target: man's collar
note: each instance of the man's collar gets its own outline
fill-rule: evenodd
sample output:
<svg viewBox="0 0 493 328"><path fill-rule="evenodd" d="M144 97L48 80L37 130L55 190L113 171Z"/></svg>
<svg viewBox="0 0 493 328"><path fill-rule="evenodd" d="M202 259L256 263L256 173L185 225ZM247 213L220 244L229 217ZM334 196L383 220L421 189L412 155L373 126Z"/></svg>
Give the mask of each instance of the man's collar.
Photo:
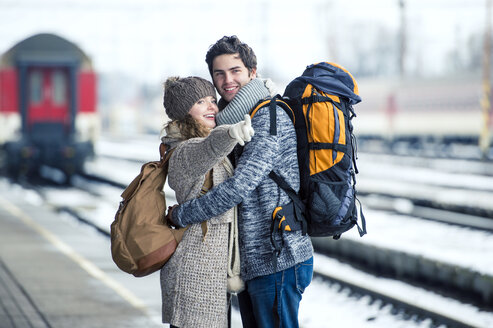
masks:
<svg viewBox="0 0 493 328"><path fill-rule="evenodd" d="M218 108L220 111L224 109L229 103L227 102L222 98L221 98L218 103Z"/></svg>

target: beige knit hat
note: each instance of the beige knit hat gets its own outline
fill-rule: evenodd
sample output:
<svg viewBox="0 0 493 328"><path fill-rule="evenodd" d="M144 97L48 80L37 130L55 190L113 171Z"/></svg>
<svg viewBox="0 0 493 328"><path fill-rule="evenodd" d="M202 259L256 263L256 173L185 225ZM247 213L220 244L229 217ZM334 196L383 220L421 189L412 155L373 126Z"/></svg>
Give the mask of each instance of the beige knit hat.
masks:
<svg viewBox="0 0 493 328"><path fill-rule="evenodd" d="M166 81L164 87L164 92L163 103L166 113L170 119L175 120L183 119L189 112L192 106L200 99L209 96L216 98L216 92L212 83L202 78L193 76L182 78L177 76L173 77L169 77Z"/></svg>

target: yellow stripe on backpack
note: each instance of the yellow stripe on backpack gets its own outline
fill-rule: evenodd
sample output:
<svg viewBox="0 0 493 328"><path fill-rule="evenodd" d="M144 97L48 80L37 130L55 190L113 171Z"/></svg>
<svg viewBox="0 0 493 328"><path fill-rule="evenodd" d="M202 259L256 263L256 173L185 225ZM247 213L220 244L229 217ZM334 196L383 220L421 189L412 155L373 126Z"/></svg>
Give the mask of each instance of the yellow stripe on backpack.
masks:
<svg viewBox="0 0 493 328"><path fill-rule="evenodd" d="M346 141L345 121L343 112L329 101L319 102L303 104L303 111L305 118L307 127L308 141L312 143L317 143L321 144L334 143L345 145ZM310 176L328 169L342 160L345 153L331 149L310 149ZM308 84L302 96L302 99L307 99L314 96L322 96L327 97L340 104L339 97L319 91L310 84Z"/></svg>

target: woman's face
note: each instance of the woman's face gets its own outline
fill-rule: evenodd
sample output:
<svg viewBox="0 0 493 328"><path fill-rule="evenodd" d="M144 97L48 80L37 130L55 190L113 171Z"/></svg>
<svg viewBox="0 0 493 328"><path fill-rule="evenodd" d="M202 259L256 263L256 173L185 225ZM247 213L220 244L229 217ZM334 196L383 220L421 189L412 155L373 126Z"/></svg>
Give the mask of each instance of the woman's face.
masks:
<svg viewBox="0 0 493 328"><path fill-rule="evenodd" d="M218 112L218 108L215 97L208 96L198 100L192 107L189 113L195 120L206 127L210 128L214 128L216 126L215 117Z"/></svg>

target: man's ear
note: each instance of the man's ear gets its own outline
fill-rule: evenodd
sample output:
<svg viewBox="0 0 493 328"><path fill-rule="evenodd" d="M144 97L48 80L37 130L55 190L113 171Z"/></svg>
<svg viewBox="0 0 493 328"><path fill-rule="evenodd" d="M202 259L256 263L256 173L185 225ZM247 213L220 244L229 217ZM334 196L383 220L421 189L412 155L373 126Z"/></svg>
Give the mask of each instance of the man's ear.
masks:
<svg viewBox="0 0 493 328"><path fill-rule="evenodd" d="M250 78L253 79L257 77L256 68L252 68L249 75Z"/></svg>

